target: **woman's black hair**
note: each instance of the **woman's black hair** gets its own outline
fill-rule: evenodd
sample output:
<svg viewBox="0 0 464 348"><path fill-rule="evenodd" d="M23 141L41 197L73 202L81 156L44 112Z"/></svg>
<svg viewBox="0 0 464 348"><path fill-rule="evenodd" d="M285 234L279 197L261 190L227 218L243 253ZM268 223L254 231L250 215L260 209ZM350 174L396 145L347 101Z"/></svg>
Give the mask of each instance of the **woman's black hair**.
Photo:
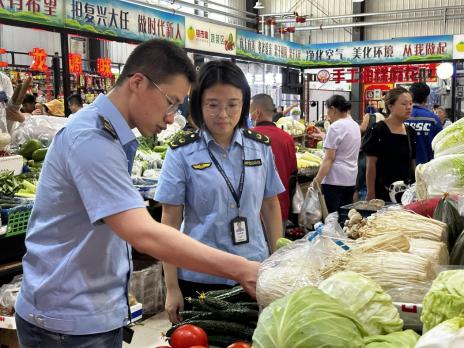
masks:
<svg viewBox="0 0 464 348"><path fill-rule="evenodd" d="M341 112L348 112L351 108L351 103L344 98L343 96L339 95L333 95L333 96L328 99L327 98L326 104L327 108L333 107Z"/></svg>
<svg viewBox="0 0 464 348"><path fill-rule="evenodd" d="M227 60L215 60L204 64L200 69L196 85L192 89L190 95L190 113L195 124L201 129L204 125L204 121L202 109L202 97L205 90L219 84L231 85L241 90L243 95L243 102L240 120L239 121L238 126L242 128L247 128L247 119L249 112L251 93L249 85L245 76L241 69L233 63Z"/></svg>

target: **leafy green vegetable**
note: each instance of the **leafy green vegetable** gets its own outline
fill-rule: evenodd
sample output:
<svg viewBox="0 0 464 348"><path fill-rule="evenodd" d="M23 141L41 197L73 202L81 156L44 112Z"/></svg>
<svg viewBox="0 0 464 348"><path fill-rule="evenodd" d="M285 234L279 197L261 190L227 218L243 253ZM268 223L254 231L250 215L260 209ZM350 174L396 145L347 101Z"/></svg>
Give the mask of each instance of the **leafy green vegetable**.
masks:
<svg viewBox="0 0 464 348"><path fill-rule="evenodd" d="M426 332L443 322L449 319L459 316L464 316L464 270L453 270L449 271L445 271L440 273L433 283L429 291L426 295L423 302L423 307L421 316L421 320L423 324L423 332Z"/></svg>
<svg viewBox="0 0 464 348"><path fill-rule="evenodd" d="M423 335L419 340L414 348L462 348L464 345L464 317L455 317L444 322L434 328Z"/></svg>
<svg viewBox="0 0 464 348"><path fill-rule="evenodd" d="M390 296L384 292L380 286L369 278L354 272L349 271L337 273L325 280L319 285L319 289L338 300L351 310L355 314L356 318L364 327L367 331L369 335L376 335L385 334L402 330L403 326L403 322L400 318L398 311L393 304Z"/></svg>
<svg viewBox="0 0 464 348"><path fill-rule="evenodd" d="M264 309L259 318L258 324L253 336L253 348L360 348L365 347L363 340L367 333L363 327L356 319L354 314L340 302L318 289L311 287L304 287L272 303Z"/></svg>
<svg viewBox="0 0 464 348"><path fill-rule="evenodd" d="M411 330L407 330L405 331L396 332L385 335L377 335L366 337L364 340L367 348L414 348L420 336L415 332Z"/></svg>
<svg viewBox="0 0 464 348"><path fill-rule="evenodd" d="M447 154L458 153L463 153L464 148L463 148L464 126L464 118L461 119L444 129L435 136L432 142L432 147L435 153L435 157Z"/></svg>
<svg viewBox="0 0 464 348"><path fill-rule="evenodd" d="M464 154L455 154L451 155L448 155L436 158L424 165L422 176L428 187L429 191L432 190L441 193L447 192L452 193L462 193L464 188Z"/></svg>
<svg viewBox="0 0 464 348"><path fill-rule="evenodd" d="M156 135L155 135L151 137L144 137L142 136L137 138L139 145L138 150L142 151L143 152L153 152L158 143Z"/></svg>
<svg viewBox="0 0 464 348"><path fill-rule="evenodd" d="M18 191L21 189L21 185L20 181L18 181L14 174L14 171L1 171L0 174L0 193L3 195L8 196L12 196Z"/></svg>

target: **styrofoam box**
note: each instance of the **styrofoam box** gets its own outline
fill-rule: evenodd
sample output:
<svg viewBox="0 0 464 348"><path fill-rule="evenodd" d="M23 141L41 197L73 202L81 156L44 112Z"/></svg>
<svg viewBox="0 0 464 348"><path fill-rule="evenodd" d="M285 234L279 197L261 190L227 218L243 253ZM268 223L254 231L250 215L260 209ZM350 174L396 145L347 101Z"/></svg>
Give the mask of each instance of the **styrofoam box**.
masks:
<svg viewBox="0 0 464 348"><path fill-rule="evenodd" d="M0 328L3 329L16 329L15 318L11 316L0 316Z"/></svg>
<svg viewBox="0 0 464 348"><path fill-rule="evenodd" d="M422 304L393 302L395 306L398 310L401 318L404 322L404 329L411 329L417 331L422 331L422 322L420 321L420 317L422 310Z"/></svg>
<svg viewBox="0 0 464 348"><path fill-rule="evenodd" d="M14 156L10 156L0 157L0 172L3 171L14 171L14 174L17 175L21 174L23 165L23 157L20 155L12 155Z"/></svg>

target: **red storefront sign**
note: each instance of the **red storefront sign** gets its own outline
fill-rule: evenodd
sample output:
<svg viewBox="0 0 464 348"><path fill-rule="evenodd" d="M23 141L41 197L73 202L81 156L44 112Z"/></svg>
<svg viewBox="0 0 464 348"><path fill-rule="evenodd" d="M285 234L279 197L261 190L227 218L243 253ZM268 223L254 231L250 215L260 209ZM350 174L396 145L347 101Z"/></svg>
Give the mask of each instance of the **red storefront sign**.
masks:
<svg viewBox="0 0 464 348"><path fill-rule="evenodd" d="M100 76L108 78L111 78L113 75L111 71L111 62L110 58L98 58L97 61L97 72Z"/></svg>
<svg viewBox="0 0 464 348"><path fill-rule="evenodd" d="M1 61L0 63L0 67L7 67L9 65L8 62L4 61ZM0 56L1 54L5 54L8 52L5 49L1 48L0 49Z"/></svg>
<svg viewBox="0 0 464 348"><path fill-rule="evenodd" d="M365 84L378 83L416 82L429 80L437 78L436 71L437 64L419 64L414 65L399 65L377 66L372 66L360 68L333 68L330 80L336 83L346 82L351 83L357 83L361 82Z"/></svg>
<svg viewBox="0 0 464 348"><path fill-rule="evenodd" d="M46 51L42 48L33 48L33 50L29 52L29 55L32 56L32 62L30 66L30 69L34 71L45 72L48 70L48 66L46 64L47 55Z"/></svg>
<svg viewBox="0 0 464 348"><path fill-rule="evenodd" d="M71 53L68 55L69 69L71 74L83 75L82 74L82 58L81 54Z"/></svg>

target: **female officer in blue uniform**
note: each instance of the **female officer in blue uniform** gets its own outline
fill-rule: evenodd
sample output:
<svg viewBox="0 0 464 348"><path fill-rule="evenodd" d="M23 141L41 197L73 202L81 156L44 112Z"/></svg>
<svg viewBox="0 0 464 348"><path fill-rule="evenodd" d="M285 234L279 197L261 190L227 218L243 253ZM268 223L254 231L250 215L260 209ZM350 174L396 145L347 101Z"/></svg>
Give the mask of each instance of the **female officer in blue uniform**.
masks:
<svg viewBox="0 0 464 348"><path fill-rule="evenodd" d="M193 133L171 144L165 159L155 198L163 205L162 223L179 228L183 221L183 230L192 237L210 246L246 257L251 260L262 261L274 250L276 240L282 235L280 208L277 196L284 188L276 171L269 138L246 129L246 119L249 113L250 89L243 72L234 64L228 61L212 61L201 67L196 87L192 90L190 98L190 110L194 121L201 131ZM167 292L166 309L173 324L179 321L178 311L184 308L183 297L197 296L197 292L229 287L235 284L226 279L177 268L169 264L164 264ZM265 228L263 232L261 217Z"/></svg>

